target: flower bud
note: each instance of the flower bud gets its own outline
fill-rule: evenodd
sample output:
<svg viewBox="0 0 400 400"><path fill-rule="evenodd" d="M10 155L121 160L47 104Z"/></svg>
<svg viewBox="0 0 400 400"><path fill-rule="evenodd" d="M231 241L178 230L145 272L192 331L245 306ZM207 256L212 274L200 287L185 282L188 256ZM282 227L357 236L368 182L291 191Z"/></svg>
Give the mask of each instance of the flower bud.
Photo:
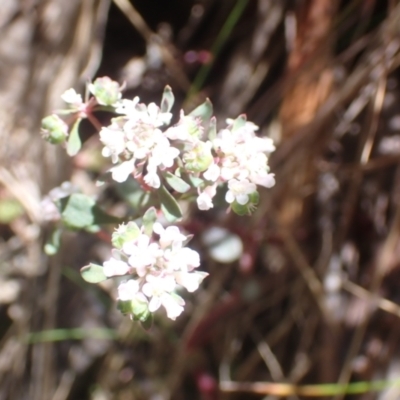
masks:
<svg viewBox="0 0 400 400"><path fill-rule="evenodd" d="M235 201L231 203L232 210L237 214L241 216L246 215L250 215L256 208L259 202L259 193L256 191L248 195L249 199L247 203L243 205L238 203L235 199Z"/></svg>
<svg viewBox="0 0 400 400"><path fill-rule="evenodd" d="M101 78L97 78L93 83L88 86L89 90L95 97L97 101L100 105L111 106L115 104L121 97L121 88L118 82L113 81L107 77L103 77Z"/></svg>
<svg viewBox="0 0 400 400"><path fill-rule="evenodd" d="M211 146L212 146L211 142L204 142L198 141L190 151L186 152L183 156L183 162L184 160L186 170L193 172L202 172L208 169L214 160L211 151Z"/></svg>
<svg viewBox="0 0 400 400"><path fill-rule="evenodd" d="M42 119L41 127L41 131L43 138L47 141L52 144L57 144L64 143L68 136L68 126L57 114L53 114Z"/></svg>
<svg viewBox="0 0 400 400"><path fill-rule="evenodd" d="M117 229L112 235L112 243L115 248L120 249L123 247L124 243L137 239L141 232L137 225L133 222L132 221L127 224L121 224Z"/></svg>
<svg viewBox="0 0 400 400"><path fill-rule="evenodd" d="M148 308L148 302L138 296L133 299L125 301L119 300L117 304L118 309L120 310L122 314L127 315L131 315L133 320L138 320L144 323L150 316L150 312Z"/></svg>

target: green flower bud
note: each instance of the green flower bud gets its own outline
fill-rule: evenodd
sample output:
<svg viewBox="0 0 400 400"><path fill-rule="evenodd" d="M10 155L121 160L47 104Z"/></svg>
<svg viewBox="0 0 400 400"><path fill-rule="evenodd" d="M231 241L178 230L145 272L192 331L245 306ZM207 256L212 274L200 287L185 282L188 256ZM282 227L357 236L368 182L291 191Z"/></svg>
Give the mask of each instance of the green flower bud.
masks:
<svg viewBox="0 0 400 400"><path fill-rule="evenodd" d="M57 144L64 143L68 136L68 126L57 114L53 114L42 119L41 128L41 134L45 140L52 144Z"/></svg>
<svg viewBox="0 0 400 400"><path fill-rule="evenodd" d="M134 320L138 320L144 323L150 316L150 312L148 309L148 303L139 298L134 299L125 301L119 300L117 304L117 308L119 309L122 314L126 315L130 314Z"/></svg>
<svg viewBox="0 0 400 400"><path fill-rule="evenodd" d="M136 223L132 222L132 221L127 224L121 224L117 229L112 235L112 245L118 249L120 249L123 247L124 243L134 240L140 235L140 230L136 224Z"/></svg>
<svg viewBox="0 0 400 400"><path fill-rule="evenodd" d="M113 81L107 77L103 77L101 78L97 78L93 83L88 86L89 90L95 97L97 101L100 105L111 106L115 104L121 97L121 88L118 82Z"/></svg>
<svg viewBox="0 0 400 400"><path fill-rule="evenodd" d="M196 143L193 149L183 154L183 160L187 171L194 172L202 172L208 169L208 167L212 164L213 160L213 156L211 150L212 145L211 142L203 142L199 141L201 142Z"/></svg>
<svg viewBox="0 0 400 400"><path fill-rule="evenodd" d="M244 205L239 204L236 200L232 203L231 202L231 207L234 212L240 216L249 215L255 210L259 202L259 194L257 191L250 194L249 195L249 201Z"/></svg>

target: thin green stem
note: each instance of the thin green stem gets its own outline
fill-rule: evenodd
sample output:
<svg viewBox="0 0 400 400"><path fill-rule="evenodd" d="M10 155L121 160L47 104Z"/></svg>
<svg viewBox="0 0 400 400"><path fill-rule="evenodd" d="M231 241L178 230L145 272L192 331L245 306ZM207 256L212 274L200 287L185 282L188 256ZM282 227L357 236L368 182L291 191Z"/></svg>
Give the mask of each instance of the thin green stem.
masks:
<svg viewBox="0 0 400 400"><path fill-rule="evenodd" d="M230 13L216 39L211 49L212 57L210 61L202 66L198 72L188 92L186 100L190 99L194 95L200 90L208 76L210 72L215 60L218 56L222 48L226 42L233 29L243 13L244 10L248 3L248 0L237 0L236 4Z"/></svg>

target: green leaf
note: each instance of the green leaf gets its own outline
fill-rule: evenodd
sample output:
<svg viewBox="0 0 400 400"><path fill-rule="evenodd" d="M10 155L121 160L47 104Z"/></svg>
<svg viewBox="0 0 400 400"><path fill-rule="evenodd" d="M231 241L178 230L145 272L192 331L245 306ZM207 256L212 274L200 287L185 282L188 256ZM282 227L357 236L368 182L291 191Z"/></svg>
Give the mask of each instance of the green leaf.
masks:
<svg viewBox="0 0 400 400"><path fill-rule="evenodd" d="M197 117L201 118L203 122L208 121L209 121L212 116L213 111L213 107L211 102L207 97L206 101L193 110L189 115L193 117Z"/></svg>
<svg viewBox="0 0 400 400"><path fill-rule="evenodd" d="M99 283L109 278L105 276L103 267L99 265L95 264L90 264L88 265L83 267L80 271L83 279L88 282L91 283Z"/></svg>
<svg viewBox="0 0 400 400"><path fill-rule="evenodd" d="M141 233L140 229L135 222L131 221L127 223L129 224L124 224L120 225L112 235L112 239L111 241L113 246L119 249L123 247L124 243L135 240Z"/></svg>
<svg viewBox="0 0 400 400"><path fill-rule="evenodd" d="M45 244L44 249L45 253L50 256L56 255L58 251L60 246L60 241L62 230L61 228L56 228L52 233L52 234L48 242Z"/></svg>
<svg viewBox="0 0 400 400"><path fill-rule="evenodd" d="M247 118L245 114L241 114L240 116L235 119L233 124L232 131L233 132L238 129L242 127L246 124Z"/></svg>
<svg viewBox="0 0 400 400"><path fill-rule="evenodd" d="M75 122L70 132L67 144L67 154L70 156L74 156L78 153L81 148L82 144L79 134L79 130L78 130L80 123L82 120L82 118L78 118Z"/></svg>
<svg viewBox="0 0 400 400"><path fill-rule="evenodd" d="M81 229L90 227L94 225L98 225L122 222L119 218L109 215L96 205L96 202L88 196L79 193L75 193L65 198L60 199L62 221L69 227L75 229Z"/></svg>
<svg viewBox="0 0 400 400"><path fill-rule="evenodd" d="M204 179L197 177L192 174L185 174L188 178L188 179L193 187L197 188L198 187L204 182Z"/></svg>
<svg viewBox="0 0 400 400"><path fill-rule="evenodd" d="M214 115L210 120L208 134L208 139L212 141L213 140L216 138L217 134L216 118Z"/></svg>
<svg viewBox="0 0 400 400"><path fill-rule="evenodd" d="M190 190L190 185L184 181L184 180L177 176L169 172L168 171L165 175L166 182L167 182L169 186L179 193L185 193Z"/></svg>
<svg viewBox="0 0 400 400"><path fill-rule="evenodd" d="M182 218L182 212L179 205L176 200L169 192L165 187L166 186L161 186L158 190L159 199L161 204L161 209L164 215L168 222L174 222Z"/></svg>
<svg viewBox="0 0 400 400"><path fill-rule="evenodd" d="M164 90L161 103L161 107L160 108L162 113L165 113L170 112L174 103L175 98L174 97L171 87L167 85Z"/></svg>
<svg viewBox="0 0 400 400"><path fill-rule="evenodd" d="M142 223L144 228L144 232L147 236L151 236L153 230L153 226L156 221L157 217L156 209L154 207L150 207L145 213L142 219Z"/></svg>

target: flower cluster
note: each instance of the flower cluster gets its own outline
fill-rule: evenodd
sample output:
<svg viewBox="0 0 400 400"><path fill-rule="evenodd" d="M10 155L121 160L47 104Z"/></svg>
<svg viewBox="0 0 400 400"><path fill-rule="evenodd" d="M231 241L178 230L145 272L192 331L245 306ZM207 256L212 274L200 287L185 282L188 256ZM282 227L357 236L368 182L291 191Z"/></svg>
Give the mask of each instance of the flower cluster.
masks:
<svg viewBox="0 0 400 400"><path fill-rule="evenodd" d="M99 132L99 139L102 145L102 155L110 159L112 166L109 171L114 182L121 183L132 177L139 183L139 191L146 190L151 203L164 214L165 219L171 223L184 217L179 204L179 199L194 200L200 210L208 210L215 206L213 202L219 186L227 185L225 199L231 210L240 215L250 214L259 202L258 186L269 188L275 184L274 174L269 172L268 155L276 149L271 139L257 136L258 127L242 115L233 120L228 119L224 128L218 131L216 119L212 115L212 105L208 99L189 114L181 111L178 122L171 126L174 97L170 87L165 87L160 106L153 103L143 105L137 96L131 100L122 98L123 87L108 77L102 77L87 85L91 96L85 100L71 88L61 96L68 108L42 120L42 134L47 141L54 144L64 144L69 155L73 156L80 150L82 145L79 129L80 122L86 117ZM121 225L112 236L113 249L111 258L104 262L103 266L91 264L81 269L82 276L89 282L95 283L112 277L122 277L118 287L118 302L120 310L134 319L146 322L154 311L163 305L169 318L174 319L183 312L184 300L175 292L182 286L190 292L196 291L207 273L197 271L200 261L198 253L184 246L190 238L180 232L179 227L171 226L164 229L156 220L156 211L152 206L143 216L141 229L133 222ZM109 216L83 195L71 194L61 205L62 222L67 226L77 229L90 229L107 221L115 223L115 217ZM95 116L95 111L107 111L116 114L108 126L102 126Z"/></svg>
<svg viewBox="0 0 400 400"><path fill-rule="evenodd" d="M176 293L176 289L182 286L190 292L197 290L201 282L208 274L195 270L200 264L199 254L195 251L183 246L189 238L180 232L179 228L175 226L170 226L165 229L157 221L152 228L152 234L147 234L133 222L120 226L113 235L112 241L115 248L110 259L103 264L105 277L124 276L128 278L120 283L118 287L118 297L120 309L135 319L146 320L151 312L156 311L161 305L165 308L168 317L174 320L183 310L184 300ZM153 239L154 235L158 236L158 240Z"/></svg>
<svg viewBox="0 0 400 400"><path fill-rule="evenodd" d="M245 116L242 116L235 120L227 119L228 127L220 131L211 143L215 154L213 161L209 167L203 174L205 183L199 191L197 202L199 209L206 210L213 207L212 200L216 193L217 186L228 181L228 190L224 199L232 206L233 210L239 214L248 213L258 202L257 184L269 188L275 185L274 174L269 173L268 160L268 155L275 150L272 140L268 138L261 138L256 136L255 132L259 128L254 124L245 120Z"/></svg>
<svg viewBox="0 0 400 400"><path fill-rule="evenodd" d="M175 159L179 154L179 149L170 146L170 142L160 129L164 125L168 124L172 116L170 112L162 112L153 102L147 106L139 103L139 97L132 100L123 99L117 106L115 112L123 115L113 119L110 126L101 128L100 139L104 146L102 153L104 157L110 157L112 162L117 165L111 169L113 179L118 182L123 182L132 174L143 179L144 183L153 188L159 188L161 184L160 176L158 170L162 171L172 167Z"/></svg>
<svg viewBox="0 0 400 400"><path fill-rule="evenodd" d="M113 119L111 125L101 128L100 139L104 146L102 153L104 157L110 157L114 166L111 170L112 178L118 182L124 182L131 174L147 188L159 189L168 171L180 179L185 175L199 180L196 186L198 208L204 211L213 207L213 199L220 184L228 183L228 190L226 194L226 200L238 214L250 213L258 201L257 184L269 188L275 184L274 175L269 173L268 156L275 148L271 139L256 136L257 126L247 121L244 114L235 120L227 120L228 126L215 134L215 118L207 121L196 112L186 115L181 111L179 123L169 127L172 116L170 112L173 102L172 92L167 88L160 107L153 103L147 105L141 104L139 98L119 100L114 104L115 112L120 115ZM192 186L192 182L185 182Z"/></svg>

